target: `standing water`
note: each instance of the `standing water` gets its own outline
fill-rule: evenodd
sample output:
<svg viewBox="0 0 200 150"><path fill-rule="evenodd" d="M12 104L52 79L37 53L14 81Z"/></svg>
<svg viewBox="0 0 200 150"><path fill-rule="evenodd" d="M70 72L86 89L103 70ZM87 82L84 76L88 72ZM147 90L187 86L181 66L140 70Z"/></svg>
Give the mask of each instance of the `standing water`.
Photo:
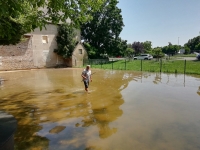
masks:
<svg viewBox="0 0 200 150"><path fill-rule="evenodd" d="M90 94L85 93L83 82L81 82L81 75L82 69L49 69L47 70L15 71L13 72L1 72L0 77L7 79L0 86L0 110L11 114L17 119L18 125L15 135L15 150L64 150L68 149L79 150L130 150L134 149L139 150L178 150L189 149L196 150L200 148L200 77L169 74L151 73L146 73L127 71L91 70L95 73L89 88Z"/></svg>

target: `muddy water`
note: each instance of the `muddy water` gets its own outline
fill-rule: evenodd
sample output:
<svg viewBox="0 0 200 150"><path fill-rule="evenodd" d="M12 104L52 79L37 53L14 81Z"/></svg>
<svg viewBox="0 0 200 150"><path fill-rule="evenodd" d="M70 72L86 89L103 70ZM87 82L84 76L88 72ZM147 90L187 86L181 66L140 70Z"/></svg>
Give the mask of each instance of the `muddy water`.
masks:
<svg viewBox="0 0 200 150"><path fill-rule="evenodd" d="M18 120L18 127L15 136L15 149L18 150L64 150L68 149L79 150L109 150L113 149L118 150L130 150L134 149L139 150L178 150L189 149L196 150L200 148L200 77L196 76L170 75L165 74L118 71L94 70L93 81L90 85L90 94L85 94L83 83L80 76L82 69L51 69L47 70L38 70L11 72L0 72L0 77L7 79L0 87L0 109L12 114Z"/></svg>

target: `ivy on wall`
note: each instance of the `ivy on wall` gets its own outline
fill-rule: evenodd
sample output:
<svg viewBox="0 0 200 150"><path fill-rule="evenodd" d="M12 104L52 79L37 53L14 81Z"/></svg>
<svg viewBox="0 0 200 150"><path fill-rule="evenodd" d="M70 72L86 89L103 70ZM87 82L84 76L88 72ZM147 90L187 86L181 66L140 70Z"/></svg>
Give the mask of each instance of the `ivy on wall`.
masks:
<svg viewBox="0 0 200 150"><path fill-rule="evenodd" d="M53 51L64 58L70 58L72 55L72 53L77 43L77 40L75 39L76 33L74 28L68 24L64 24L60 25L60 26L58 30L58 34L56 38L57 44L57 49L53 49L55 50Z"/></svg>

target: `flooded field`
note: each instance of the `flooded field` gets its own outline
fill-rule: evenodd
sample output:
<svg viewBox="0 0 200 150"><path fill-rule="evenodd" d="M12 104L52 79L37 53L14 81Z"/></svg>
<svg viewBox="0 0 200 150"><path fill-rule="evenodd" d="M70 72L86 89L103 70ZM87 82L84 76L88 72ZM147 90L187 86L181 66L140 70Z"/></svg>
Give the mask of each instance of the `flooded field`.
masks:
<svg viewBox="0 0 200 150"><path fill-rule="evenodd" d="M0 109L11 114L17 119L18 123L17 131L15 133L15 149L18 150L134 150L200 150L200 76L187 76L170 74L150 73L127 71L91 70L95 73L89 88L90 94L85 93L83 83L80 75L83 69L49 69L47 70L39 70L8 72L0 72L0 77L7 79L0 86Z"/></svg>

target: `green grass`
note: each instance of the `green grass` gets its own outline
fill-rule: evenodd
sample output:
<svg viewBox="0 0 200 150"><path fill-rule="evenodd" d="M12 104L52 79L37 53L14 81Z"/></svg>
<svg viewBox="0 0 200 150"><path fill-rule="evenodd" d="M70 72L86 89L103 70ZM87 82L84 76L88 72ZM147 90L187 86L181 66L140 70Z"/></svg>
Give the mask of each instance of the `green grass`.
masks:
<svg viewBox="0 0 200 150"><path fill-rule="evenodd" d="M179 73L184 74L184 67L185 61L183 60L163 60L161 64L160 61L150 60L152 61L144 60L142 62L142 71L157 72L174 73ZM119 70L128 70L141 71L141 60L134 60L130 61L120 60L121 61L110 62L103 64L93 65L89 64L93 67L92 68L108 69ZM200 61L186 61L186 66L185 73L188 74L199 74L200 76ZM162 63L162 67L161 65Z"/></svg>

